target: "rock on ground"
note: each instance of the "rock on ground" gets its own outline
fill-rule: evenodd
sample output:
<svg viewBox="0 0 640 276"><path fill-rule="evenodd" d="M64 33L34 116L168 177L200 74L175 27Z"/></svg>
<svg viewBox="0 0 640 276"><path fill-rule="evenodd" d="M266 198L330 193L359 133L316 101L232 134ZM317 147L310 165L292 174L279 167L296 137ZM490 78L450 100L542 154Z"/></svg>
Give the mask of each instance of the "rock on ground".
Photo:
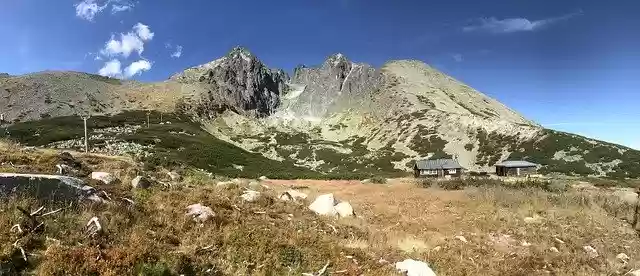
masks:
<svg viewBox="0 0 640 276"><path fill-rule="evenodd" d="M91 175L91 179L100 181L104 183L105 184L111 184L117 181L117 179L113 174L105 172L92 172Z"/></svg>
<svg viewBox="0 0 640 276"><path fill-rule="evenodd" d="M627 263L630 259L630 257L624 253L620 253L616 256L616 260L617 259L622 262L625 263Z"/></svg>
<svg viewBox="0 0 640 276"><path fill-rule="evenodd" d="M435 272L429 267L427 263L410 259L406 259L405 261L395 263L395 268L401 272L406 273L407 276L436 276Z"/></svg>
<svg viewBox="0 0 640 276"><path fill-rule="evenodd" d="M132 187L132 188L136 189L140 188L141 189L146 189L150 187L151 185L151 181L146 177L142 176L138 176L131 181Z"/></svg>
<svg viewBox="0 0 640 276"><path fill-rule="evenodd" d="M524 222L529 224L533 224L542 222L542 217L535 215L537 216L530 217L526 217L524 218Z"/></svg>
<svg viewBox="0 0 640 276"><path fill-rule="evenodd" d="M315 201L308 208L318 214L323 215L336 216L337 212L334 206L335 206L336 201L333 194L325 194L317 197Z"/></svg>
<svg viewBox="0 0 640 276"><path fill-rule="evenodd" d="M640 276L640 269L636 270L634 270L629 272L626 274L624 275L627 276Z"/></svg>
<svg viewBox="0 0 640 276"><path fill-rule="evenodd" d="M215 214L210 207L204 206L201 203L190 205L186 207L187 211L186 216L192 217L193 220L201 223L206 221L214 217L216 215Z"/></svg>
<svg viewBox="0 0 640 276"><path fill-rule="evenodd" d="M598 253L594 247L587 245L583 247L584 250L590 258L594 258L598 257Z"/></svg>
<svg viewBox="0 0 640 276"><path fill-rule="evenodd" d="M0 198L17 195L33 197L44 200L51 201L62 201L86 199L97 192L95 189L87 185L80 179L72 177L56 175L27 174L5 173L0 173Z"/></svg>
<svg viewBox="0 0 640 276"><path fill-rule="evenodd" d="M294 190L289 190L281 194L279 198L284 201L292 201L303 200L307 198L307 194Z"/></svg>
<svg viewBox="0 0 640 276"><path fill-rule="evenodd" d="M241 196L242 199L247 202L253 202L259 199L260 195L260 192L255 191L251 190L246 190Z"/></svg>
<svg viewBox="0 0 640 276"><path fill-rule="evenodd" d="M259 177L260 182L261 181L265 181L269 179L265 176L263 176Z"/></svg>
<svg viewBox="0 0 640 276"><path fill-rule="evenodd" d="M173 181L177 181L181 180L181 175L174 171L171 171L166 174L170 177L170 179Z"/></svg>
<svg viewBox="0 0 640 276"><path fill-rule="evenodd" d="M336 211L340 217L349 217L354 215L354 211L351 205L347 202L341 202L334 206L334 207Z"/></svg>

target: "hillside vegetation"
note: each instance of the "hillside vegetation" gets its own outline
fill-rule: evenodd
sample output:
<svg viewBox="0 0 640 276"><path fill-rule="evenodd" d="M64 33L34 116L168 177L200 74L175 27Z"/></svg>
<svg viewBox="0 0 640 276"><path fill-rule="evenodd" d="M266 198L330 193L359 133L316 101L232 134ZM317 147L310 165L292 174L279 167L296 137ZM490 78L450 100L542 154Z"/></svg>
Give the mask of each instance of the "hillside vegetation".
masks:
<svg viewBox="0 0 640 276"><path fill-rule="evenodd" d="M314 179L339 178L347 179L371 177L367 173L356 171L317 172L303 167L299 167L286 160L280 161L269 159L258 153L253 153L216 138L202 129L199 124L179 115L155 112L149 113L150 123L148 128L146 125L147 115L146 111L130 111L111 116L92 116L88 121L91 148L97 150L110 144L133 143L144 147L143 152L137 152L134 157L143 162L150 170L156 167L175 168L199 168L215 174L231 177L257 178L261 176L280 179L310 178ZM0 137L8 138L29 146L52 146L55 142L77 141L73 149L82 150L82 140L84 136L83 120L76 116L66 116L19 123L8 126ZM115 128L115 131L105 132L101 130Z"/></svg>

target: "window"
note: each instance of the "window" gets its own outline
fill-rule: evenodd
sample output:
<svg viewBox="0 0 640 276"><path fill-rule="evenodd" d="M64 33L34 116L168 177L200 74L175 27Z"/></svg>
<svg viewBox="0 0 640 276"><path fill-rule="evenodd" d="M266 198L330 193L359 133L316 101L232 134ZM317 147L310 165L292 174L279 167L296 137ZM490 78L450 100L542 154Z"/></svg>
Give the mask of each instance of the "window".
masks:
<svg viewBox="0 0 640 276"><path fill-rule="evenodd" d="M437 175L437 170L421 170L420 174L423 175Z"/></svg>

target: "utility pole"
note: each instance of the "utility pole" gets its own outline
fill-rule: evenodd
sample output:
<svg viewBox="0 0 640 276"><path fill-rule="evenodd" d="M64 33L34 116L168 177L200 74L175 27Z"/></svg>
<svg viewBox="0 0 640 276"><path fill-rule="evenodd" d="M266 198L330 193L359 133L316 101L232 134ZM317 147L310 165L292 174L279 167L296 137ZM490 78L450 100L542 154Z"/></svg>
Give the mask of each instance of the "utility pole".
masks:
<svg viewBox="0 0 640 276"><path fill-rule="evenodd" d="M161 111L160 116L160 122L163 122L163 114Z"/></svg>
<svg viewBox="0 0 640 276"><path fill-rule="evenodd" d="M150 113L150 111L147 111L146 116L147 114L147 128L149 128Z"/></svg>
<svg viewBox="0 0 640 276"><path fill-rule="evenodd" d="M80 117L83 119L84 125L84 141L85 153L88 153L88 137L87 124L87 120L89 117L88 115L84 115Z"/></svg>

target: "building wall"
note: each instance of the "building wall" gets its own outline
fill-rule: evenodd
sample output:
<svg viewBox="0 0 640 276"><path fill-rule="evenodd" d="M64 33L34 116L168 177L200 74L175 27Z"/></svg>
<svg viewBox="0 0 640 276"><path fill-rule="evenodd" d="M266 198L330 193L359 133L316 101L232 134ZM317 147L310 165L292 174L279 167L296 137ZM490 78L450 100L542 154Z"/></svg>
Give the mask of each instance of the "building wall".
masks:
<svg viewBox="0 0 640 276"><path fill-rule="evenodd" d="M441 169L433 170L421 170L414 168L414 176L417 178L436 178L448 176L455 177L460 177L462 173L462 169L456 169L454 173L452 170L445 169L445 170ZM431 171L428 174L427 171ZM435 171L435 173L432 172Z"/></svg>
<svg viewBox="0 0 640 276"><path fill-rule="evenodd" d="M536 174L537 172L537 168L535 167L528 167L514 168L500 167L496 167L496 174L499 176L527 176L532 174ZM518 169L519 171L519 175L518 174Z"/></svg>

